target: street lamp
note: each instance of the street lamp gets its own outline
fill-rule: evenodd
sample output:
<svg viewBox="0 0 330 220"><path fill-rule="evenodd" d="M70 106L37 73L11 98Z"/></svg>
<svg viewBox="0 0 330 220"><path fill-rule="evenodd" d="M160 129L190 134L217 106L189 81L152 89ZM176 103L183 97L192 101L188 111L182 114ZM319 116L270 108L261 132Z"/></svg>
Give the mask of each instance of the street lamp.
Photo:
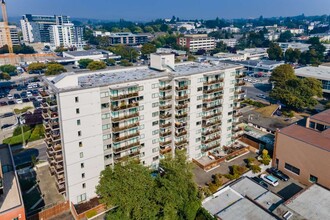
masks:
<svg viewBox="0 0 330 220"><path fill-rule="evenodd" d="M25 148L26 144L24 134L23 127L23 123L22 125L20 118L21 120L22 114L17 115L15 112L17 118L18 124L19 125L21 129L21 133L23 142L23 148Z"/></svg>

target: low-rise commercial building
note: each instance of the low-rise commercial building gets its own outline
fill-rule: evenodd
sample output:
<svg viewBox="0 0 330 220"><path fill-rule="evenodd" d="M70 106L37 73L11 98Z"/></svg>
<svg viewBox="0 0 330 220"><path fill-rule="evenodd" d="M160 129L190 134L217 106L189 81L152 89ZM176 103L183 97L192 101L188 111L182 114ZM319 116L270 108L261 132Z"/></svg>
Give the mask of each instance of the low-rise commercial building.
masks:
<svg viewBox="0 0 330 220"><path fill-rule="evenodd" d="M0 219L7 220L11 219L20 220L24 220L26 219L25 215L25 211L22 197L19 183L13 159L10 148L6 145L0 145Z"/></svg>
<svg viewBox="0 0 330 220"><path fill-rule="evenodd" d="M237 64L242 65L249 71L251 71L257 73L261 72L262 73L271 73L272 71L272 70L281 65L284 64L284 61L265 60L245 60L243 61L233 61L233 63Z"/></svg>
<svg viewBox="0 0 330 220"><path fill-rule="evenodd" d="M301 51L302 52L309 50L309 48L310 44L301 43L295 42L291 42L281 43L282 42L278 43L284 53L287 49L291 48L292 49L297 49Z"/></svg>
<svg viewBox="0 0 330 220"><path fill-rule="evenodd" d="M296 69L295 70L295 74L299 77L305 78L308 77L314 78L320 80L322 83L322 89L324 93L329 94L330 94L330 66L322 66L322 65L317 67L309 66Z"/></svg>
<svg viewBox="0 0 330 220"><path fill-rule="evenodd" d="M235 38L231 38L229 39L220 39L216 41L221 42L222 42L228 46L229 47L235 47L237 44L238 40Z"/></svg>
<svg viewBox="0 0 330 220"><path fill-rule="evenodd" d="M224 60L237 61L241 61L245 60L245 59L244 55L240 54L230 53L217 53L212 56L215 57L219 59L220 60Z"/></svg>
<svg viewBox="0 0 330 220"><path fill-rule="evenodd" d="M95 36L108 37L109 39L109 44L112 45L124 44L125 45L138 45L146 43L149 41L149 35L147 34L134 34L130 32L110 32L94 31L93 34Z"/></svg>
<svg viewBox="0 0 330 220"><path fill-rule="evenodd" d="M268 58L267 48L248 48L243 50L239 50L235 53L244 55L246 61L247 60L258 60L266 58Z"/></svg>
<svg viewBox="0 0 330 220"><path fill-rule="evenodd" d="M112 59L117 60L121 58L121 56L116 55L111 52L105 50L95 49L96 50L77 51L67 51L63 52L63 58L65 59L60 59L59 62L71 62L76 64L77 65L78 65L78 61L82 59L91 59L95 61L99 61L108 59Z"/></svg>
<svg viewBox="0 0 330 220"><path fill-rule="evenodd" d="M299 180L302 184L310 185L313 183L317 183L325 187L330 188L330 141L330 110L326 110L308 118L305 126L294 124L285 128L277 130L273 158L273 166L277 167L285 173L293 178Z"/></svg>
<svg viewBox="0 0 330 220"><path fill-rule="evenodd" d="M184 37L179 37L177 40L177 44L190 49L189 50L192 52L196 52L199 50L211 50L215 49L216 43L215 44L215 39L212 37L208 37L207 34L190 34L188 35L184 35Z"/></svg>

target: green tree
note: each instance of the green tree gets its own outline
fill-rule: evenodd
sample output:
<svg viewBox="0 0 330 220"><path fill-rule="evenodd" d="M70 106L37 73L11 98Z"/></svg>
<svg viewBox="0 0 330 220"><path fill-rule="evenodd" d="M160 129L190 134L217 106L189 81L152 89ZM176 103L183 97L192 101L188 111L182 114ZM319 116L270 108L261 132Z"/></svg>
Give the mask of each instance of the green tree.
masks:
<svg viewBox="0 0 330 220"><path fill-rule="evenodd" d="M132 66L133 64L127 60L124 59L120 61L120 65L123 66Z"/></svg>
<svg viewBox="0 0 330 220"><path fill-rule="evenodd" d="M92 70L97 70L104 69L106 68L106 64L102 61L93 61L89 63L87 67L87 69Z"/></svg>
<svg viewBox="0 0 330 220"><path fill-rule="evenodd" d="M9 73L9 74L17 72L16 71L16 67L12 65L8 64L0 66L0 70L3 72Z"/></svg>
<svg viewBox="0 0 330 220"><path fill-rule="evenodd" d="M145 26L144 29L145 32L150 33L154 33L154 28L153 30L152 26Z"/></svg>
<svg viewBox="0 0 330 220"><path fill-rule="evenodd" d="M91 59L86 58L88 59L80 59L78 62L80 68L85 69L86 69L89 63L93 62L93 60Z"/></svg>
<svg viewBox="0 0 330 220"><path fill-rule="evenodd" d="M28 70L29 72L38 71L42 71L46 69L47 67L47 65L43 63L32 63L28 66Z"/></svg>
<svg viewBox="0 0 330 220"><path fill-rule="evenodd" d="M155 45L150 43L147 43L143 45L141 49L141 51L142 55L146 56L152 53L156 52L156 50L157 50Z"/></svg>
<svg viewBox="0 0 330 220"><path fill-rule="evenodd" d="M291 41L291 40L293 36L293 35L290 31L286 31L282 33L281 33L279 37L278 42L287 42Z"/></svg>
<svg viewBox="0 0 330 220"><path fill-rule="evenodd" d="M284 60L287 62L295 63L299 61L301 55L301 51L298 49L296 49L288 48L285 52Z"/></svg>
<svg viewBox="0 0 330 220"><path fill-rule="evenodd" d="M269 81L275 84L275 85L279 85L284 83L286 81L290 79L292 79L296 77L294 71L294 70L291 65L287 64L284 64L277 67L272 71Z"/></svg>
<svg viewBox="0 0 330 220"><path fill-rule="evenodd" d="M155 182L151 177L149 169L133 161L128 161L127 165L115 164L114 169L106 168L101 174L99 184L96 188L96 193L102 197L101 201L109 207L114 206L118 206L114 214L108 219L120 219L124 220L137 219L154 219L158 212L157 204L155 200Z"/></svg>
<svg viewBox="0 0 330 220"><path fill-rule="evenodd" d="M57 46L55 50L53 51L57 53L68 51L68 49L62 46L58 47Z"/></svg>
<svg viewBox="0 0 330 220"><path fill-rule="evenodd" d="M11 79L11 78L10 74L6 73L7 72L4 72L0 73L0 80L7 80L7 81Z"/></svg>
<svg viewBox="0 0 330 220"><path fill-rule="evenodd" d="M132 62L137 59L138 55L139 55L137 51L133 48L125 45L115 45L117 46L112 46L107 48L107 49L115 54L120 55L122 59L124 59L128 60Z"/></svg>
<svg viewBox="0 0 330 220"><path fill-rule="evenodd" d="M117 62L113 59L107 59L106 58L105 63L110 66L114 66L116 63Z"/></svg>
<svg viewBox="0 0 330 220"><path fill-rule="evenodd" d="M51 63L53 64L48 64L47 67L47 71L46 69L45 75L57 75L59 74L67 71L64 67L63 65L55 63Z"/></svg>
<svg viewBox="0 0 330 220"><path fill-rule="evenodd" d="M271 42L269 48L267 50L268 56L270 60L275 60L279 61L282 60L283 56L283 53L281 48L278 44Z"/></svg>

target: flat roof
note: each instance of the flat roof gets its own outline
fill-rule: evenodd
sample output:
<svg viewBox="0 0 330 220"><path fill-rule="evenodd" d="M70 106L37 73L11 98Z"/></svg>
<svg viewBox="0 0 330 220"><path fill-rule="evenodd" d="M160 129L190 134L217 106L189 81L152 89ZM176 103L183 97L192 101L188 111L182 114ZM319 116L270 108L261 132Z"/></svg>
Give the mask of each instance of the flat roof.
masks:
<svg viewBox="0 0 330 220"><path fill-rule="evenodd" d="M167 71L160 71L148 68L147 66L126 68L122 69L92 71L81 73L77 73L71 72L67 73L63 73L59 75L46 78L58 91L66 91L72 89L87 88L98 87L108 85L114 85L122 83L135 83L140 80L145 80L154 78L177 77L182 77L197 74L209 73L229 69L240 68L240 66L233 64L224 63L220 62L216 64L202 63L190 62L175 65L175 71L165 72Z"/></svg>
<svg viewBox="0 0 330 220"><path fill-rule="evenodd" d="M245 198L243 198L238 201L234 203L227 208L218 213L216 216L224 220L240 220L245 219L249 220L251 219L256 220L260 220L277 219L269 213L265 211L251 201Z"/></svg>
<svg viewBox="0 0 330 220"><path fill-rule="evenodd" d="M330 213L330 191L318 185L315 184L305 190L300 194L292 200L289 200L286 204L288 207L307 219L311 220L328 219L329 219Z"/></svg>
<svg viewBox="0 0 330 220"><path fill-rule="evenodd" d="M296 69L295 68L295 73L297 76L306 77L312 77L317 79L330 80L330 66L317 66L319 67L307 66L309 67L304 67Z"/></svg>
<svg viewBox="0 0 330 220"><path fill-rule="evenodd" d="M90 56L104 54L113 54L110 52L105 50L101 50L97 49L98 50L91 50L75 51L68 51L62 52L68 54L72 56L78 56L76 57L83 56Z"/></svg>
<svg viewBox="0 0 330 220"><path fill-rule="evenodd" d="M295 139L309 144L311 145L327 151L330 152L330 137L329 132L330 130L328 129L322 132L320 132L316 130L308 128L295 124L293 124L278 131L279 133Z"/></svg>
<svg viewBox="0 0 330 220"><path fill-rule="evenodd" d="M261 195L267 192L268 190L264 188L255 182L251 180L248 178L243 178L236 182L232 185L231 184L231 188L238 192L242 195L248 196L249 198L254 199L258 198Z"/></svg>
<svg viewBox="0 0 330 220"><path fill-rule="evenodd" d="M256 197L255 201L262 206L270 211L272 211L276 208L281 204L283 203L283 199L279 196L270 191L267 191L267 192L261 195L257 198Z"/></svg>
<svg viewBox="0 0 330 220"><path fill-rule="evenodd" d="M19 186L18 182L17 177L15 174L15 170L13 162L11 156L9 148L7 145L0 145L0 158L3 171L3 195L0 196L0 213L2 213L10 210L14 208L22 206L22 200Z"/></svg>
<svg viewBox="0 0 330 220"><path fill-rule="evenodd" d="M310 119L320 121L325 123L330 124L330 109L323 111L310 117Z"/></svg>

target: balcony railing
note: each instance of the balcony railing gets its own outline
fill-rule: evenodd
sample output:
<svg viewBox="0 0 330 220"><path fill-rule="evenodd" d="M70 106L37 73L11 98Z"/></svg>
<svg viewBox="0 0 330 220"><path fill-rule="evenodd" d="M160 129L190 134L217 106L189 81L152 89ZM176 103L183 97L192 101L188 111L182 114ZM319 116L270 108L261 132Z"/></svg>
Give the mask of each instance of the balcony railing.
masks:
<svg viewBox="0 0 330 220"><path fill-rule="evenodd" d="M209 94L210 93L214 93L220 91L224 90L223 89L223 87L219 87L217 88L204 90L204 93Z"/></svg>
<svg viewBox="0 0 330 220"><path fill-rule="evenodd" d="M187 123L175 123L175 128L177 129L182 128L188 125Z"/></svg>
<svg viewBox="0 0 330 220"><path fill-rule="evenodd" d="M131 92L133 93L124 94L116 96L110 96L111 99L115 101L116 100L131 98L136 97L139 95L138 92Z"/></svg>
<svg viewBox="0 0 330 220"><path fill-rule="evenodd" d="M189 115L186 113L182 113L184 114L176 114L175 117L177 119L179 119L187 117Z"/></svg>
<svg viewBox="0 0 330 220"><path fill-rule="evenodd" d="M165 146L170 144L173 142L171 140L167 141L159 142L160 146Z"/></svg>
<svg viewBox="0 0 330 220"><path fill-rule="evenodd" d="M160 95L159 100L164 100L162 101L167 100L168 100L172 99L172 95L169 95L165 96L161 96Z"/></svg>
<svg viewBox="0 0 330 220"><path fill-rule="evenodd" d="M166 105L163 105L159 106L159 109L162 110L171 109L172 107L172 105L170 104Z"/></svg>
<svg viewBox="0 0 330 220"><path fill-rule="evenodd" d="M188 141L184 139L184 140L176 142L175 143L176 146L181 146L189 143L188 142Z"/></svg>
<svg viewBox="0 0 330 220"><path fill-rule="evenodd" d="M203 120L205 120L215 117L219 116L223 113L219 112L218 112L208 115L202 117Z"/></svg>
<svg viewBox="0 0 330 220"><path fill-rule="evenodd" d="M180 137L184 135L187 135L187 131L185 130L184 130L180 132L175 132L175 136L178 137Z"/></svg>
<svg viewBox="0 0 330 220"><path fill-rule="evenodd" d="M204 85L210 85L220 83L224 81L224 79L223 78L219 78L217 79L216 79L204 82Z"/></svg>
<svg viewBox="0 0 330 220"><path fill-rule="evenodd" d="M236 92L235 90L235 95L244 94L246 92L243 90L237 90Z"/></svg>
<svg viewBox="0 0 330 220"><path fill-rule="evenodd" d="M159 118L160 117L162 119L166 119L171 117L173 115L171 114L160 114Z"/></svg>
<svg viewBox="0 0 330 220"><path fill-rule="evenodd" d="M200 141L203 143L201 144L206 144L214 141L220 139L220 135L216 135L218 136L215 136L211 138L204 140Z"/></svg>
<svg viewBox="0 0 330 220"><path fill-rule="evenodd" d="M215 143L209 146L205 147L201 149L202 152L206 152L210 150L212 150L218 147L220 147L220 143L216 142L218 143Z"/></svg>
<svg viewBox="0 0 330 220"><path fill-rule="evenodd" d="M213 97L211 98L203 99L203 102L210 102L222 99L222 95L220 96Z"/></svg>
<svg viewBox="0 0 330 220"><path fill-rule="evenodd" d="M171 152L172 148L168 147L164 149L160 149L160 154L165 154Z"/></svg>
<svg viewBox="0 0 330 220"><path fill-rule="evenodd" d="M139 103L137 102L133 102L135 103L126 104L122 104L118 106L111 106L111 110L113 111L117 111L131 108L136 107L140 106L139 105Z"/></svg>
<svg viewBox="0 0 330 220"><path fill-rule="evenodd" d="M140 134L139 130L138 132L131 134L120 137L113 137L113 142L119 142L132 138L136 137L140 135Z"/></svg>
<svg viewBox="0 0 330 220"><path fill-rule="evenodd" d="M129 119L136 117L140 116L139 115L139 113L137 112L135 113L133 113L131 114L118 117L113 118L115 117L113 117L111 120L114 122L116 122Z"/></svg>
<svg viewBox="0 0 330 220"><path fill-rule="evenodd" d="M243 86L247 83L243 82L239 82L234 85L236 86Z"/></svg>
<svg viewBox="0 0 330 220"><path fill-rule="evenodd" d="M170 131L164 131L166 132L161 132L159 133L161 137L165 137L171 135L172 132Z"/></svg>
<svg viewBox="0 0 330 220"><path fill-rule="evenodd" d="M244 114L240 112L236 113L235 112L234 117L240 117Z"/></svg>
<svg viewBox="0 0 330 220"><path fill-rule="evenodd" d="M185 86L176 86L176 90L178 91L183 90L187 90L188 89L188 85L183 85Z"/></svg>
<svg viewBox="0 0 330 220"><path fill-rule="evenodd" d="M117 132L125 130L139 126L139 123L135 123L128 125L124 126L114 127L112 129L113 132Z"/></svg>
<svg viewBox="0 0 330 220"><path fill-rule="evenodd" d="M113 148L113 151L117 153L123 151L125 151L126 150L140 145L140 142L139 141L128 145L125 145L127 146L117 148Z"/></svg>
<svg viewBox="0 0 330 220"><path fill-rule="evenodd" d="M165 123L158 125L162 128L164 128L169 127L173 124L170 122L166 123Z"/></svg>
<svg viewBox="0 0 330 220"><path fill-rule="evenodd" d="M188 104L185 104L181 105L177 105L176 104L175 109L178 110L184 109L188 107Z"/></svg>
<svg viewBox="0 0 330 220"><path fill-rule="evenodd" d="M221 124L221 120L216 120L216 121L204 123L202 123L202 127L205 128L209 127L214 125Z"/></svg>
<svg viewBox="0 0 330 220"><path fill-rule="evenodd" d="M173 87L169 85L164 87L159 87L159 90L162 91L171 90L172 88Z"/></svg>
<svg viewBox="0 0 330 220"><path fill-rule="evenodd" d="M217 104L219 105L215 105L207 107L203 107L203 111L213 110L214 109L222 107L221 106L221 104Z"/></svg>
<svg viewBox="0 0 330 220"><path fill-rule="evenodd" d="M234 99L234 102L241 102L245 100L244 98L240 98L238 99Z"/></svg>
<svg viewBox="0 0 330 220"><path fill-rule="evenodd" d="M176 99L177 101L187 99L190 97L187 95L184 95L180 96L176 96Z"/></svg>
<svg viewBox="0 0 330 220"><path fill-rule="evenodd" d="M206 136L212 134L217 133L215 132L219 132L222 130L220 128L216 128L216 129L209 130L202 132L202 135Z"/></svg>
<svg viewBox="0 0 330 220"><path fill-rule="evenodd" d="M238 74L240 75L235 75L235 77L236 79L243 78L247 75L243 74Z"/></svg>

